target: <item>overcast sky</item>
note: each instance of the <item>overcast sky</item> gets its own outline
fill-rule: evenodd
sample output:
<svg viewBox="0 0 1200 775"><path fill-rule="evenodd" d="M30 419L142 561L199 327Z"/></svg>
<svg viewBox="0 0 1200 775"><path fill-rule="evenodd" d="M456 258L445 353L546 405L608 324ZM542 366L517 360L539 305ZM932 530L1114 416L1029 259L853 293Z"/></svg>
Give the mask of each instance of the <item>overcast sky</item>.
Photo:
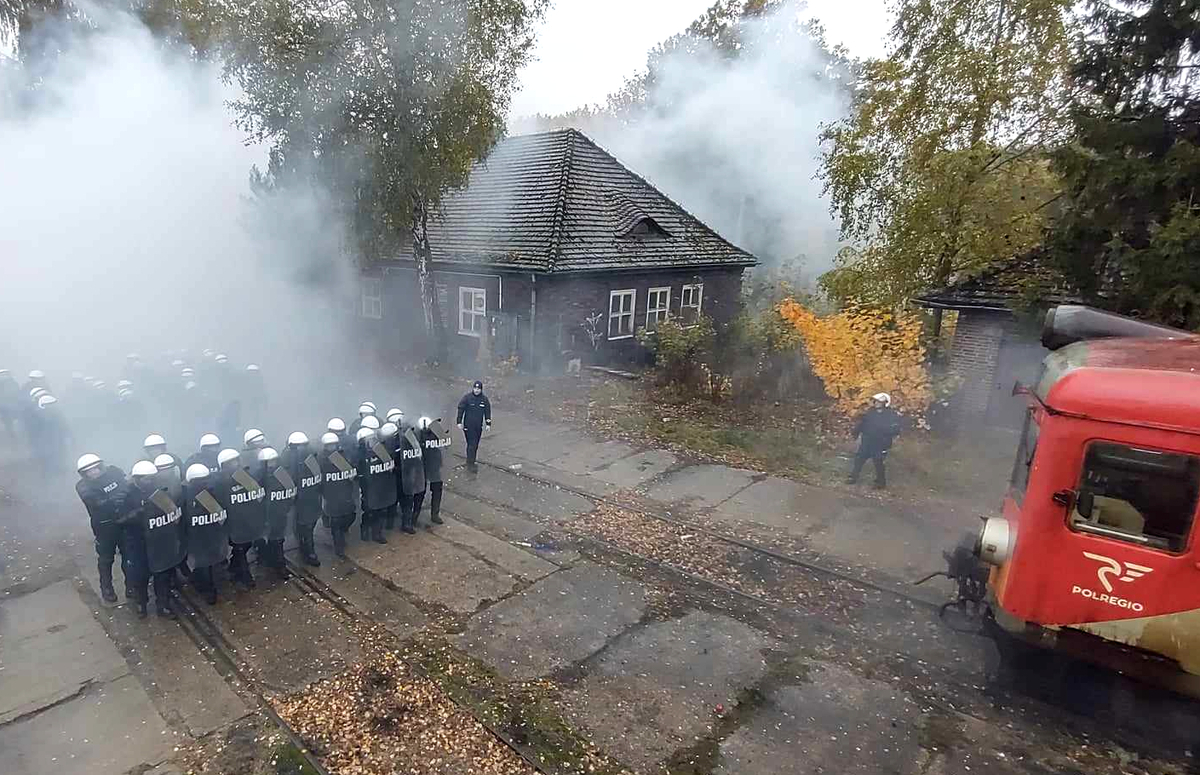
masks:
<svg viewBox="0 0 1200 775"><path fill-rule="evenodd" d="M627 77L644 68L648 51L661 41L682 30L714 1L710 0L556 0L540 31L533 61L521 74L521 90L514 98L511 115L515 117L535 113L556 114L587 104L602 103L608 94L618 89ZM846 45L855 57L881 56L889 24L884 0L808 0L808 11L825 25L830 42Z"/></svg>

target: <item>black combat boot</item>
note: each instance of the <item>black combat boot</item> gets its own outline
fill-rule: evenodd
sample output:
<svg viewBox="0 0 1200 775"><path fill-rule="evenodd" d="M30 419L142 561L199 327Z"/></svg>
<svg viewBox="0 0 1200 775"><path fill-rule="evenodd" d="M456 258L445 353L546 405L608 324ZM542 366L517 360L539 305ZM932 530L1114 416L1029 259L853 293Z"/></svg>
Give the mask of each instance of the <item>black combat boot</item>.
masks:
<svg viewBox="0 0 1200 775"><path fill-rule="evenodd" d="M437 524L439 525L444 524L444 520L439 516L441 515L437 513L431 512L431 516L430 520L433 524Z"/></svg>
<svg viewBox="0 0 1200 775"><path fill-rule="evenodd" d="M410 534L416 534L415 523L415 517L412 513L408 513L404 521L403 532Z"/></svg>
<svg viewBox="0 0 1200 775"><path fill-rule="evenodd" d="M360 521L360 541L367 542L371 540L370 527L365 518Z"/></svg>
<svg viewBox="0 0 1200 775"><path fill-rule="evenodd" d="M113 580L112 575L113 569L113 565L112 561L98 561L99 582L102 600L107 604L116 604L118 599L113 586Z"/></svg>
<svg viewBox="0 0 1200 775"><path fill-rule="evenodd" d="M156 613L159 618L171 619L173 620L178 619L178 616L166 600L156 600Z"/></svg>
<svg viewBox="0 0 1200 775"><path fill-rule="evenodd" d="M322 566L315 550L313 535L310 533L301 537L301 553L305 563L311 567L319 567Z"/></svg>
<svg viewBox="0 0 1200 775"><path fill-rule="evenodd" d="M372 535L372 539L375 543L382 544L387 544L388 542L384 534L384 526L381 520L376 519L372 525L371 529Z"/></svg>
<svg viewBox="0 0 1200 775"><path fill-rule="evenodd" d="M142 601L137 603L137 615L139 619L145 619L148 615L148 602Z"/></svg>
<svg viewBox="0 0 1200 775"><path fill-rule="evenodd" d="M284 549L284 545L283 541L274 541L270 543L272 559L276 574L279 579L285 581L291 578L292 574L287 565Z"/></svg>
<svg viewBox="0 0 1200 775"><path fill-rule="evenodd" d="M342 559L346 559L345 547L346 549L346 534L345 530L335 527L332 531L332 538L334 546L334 552L337 557Z"/></svg>
<svg viewBox="0 0 1200 775"><path fill-rule="evenodd" d="M207 590L205 594L205 599L208 605L216 605L218 601L218 594L215 587Z"/></svg>

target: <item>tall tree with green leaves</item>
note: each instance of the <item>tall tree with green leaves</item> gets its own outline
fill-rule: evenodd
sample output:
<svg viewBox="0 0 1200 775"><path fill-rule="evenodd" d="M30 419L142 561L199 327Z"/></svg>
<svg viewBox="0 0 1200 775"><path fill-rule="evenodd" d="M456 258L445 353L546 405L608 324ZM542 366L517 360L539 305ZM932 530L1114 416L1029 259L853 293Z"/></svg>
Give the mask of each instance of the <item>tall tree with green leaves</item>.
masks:
<svg viewBox="0 0 1200 775"><path fill-rule="evenodd" d="M1069 124L1064 109L1067 100L1072 0L895 0L889 57L864 63L852 115L825 130L822 178L849 247L841 253L837 267L821 279L831 297L898 304L924 289L946 285L956 273L973 271L1024 252L1040 243L1049 205L1059 194L1059 185L1048 161L1048 151L1066 135Z"/></svg>
<svg viewBox="0 0 1200 775"><path fill-rule="evenodd" d="M1090 2L1075 75L1086 91L1072 109L1078 136L1055 154L1055 168L1066 184L1065 203L1047 248L1056 265L1093 301L1126 312L1193 329L1200 329L1200 95L1195 91L1200 81L1200 4L1197 0L1131 0L1122 3Z"/></svg>
<svg viewBox="0 0 1200 775"><path fill-rule="evenodd" d="M347 220L362 255L374 261L411 244L416 263L426 327L442 356L445 352L445 334L431 271L432 254L426 225L447 191L465 184L473 163L487 154L503 133L505 116L519 69L530 54L535 24L549 0L273 0L248 0L230 7L227 73L243 90L232 106L251 137L272 147L273 175L313 175L332 191L333 200Z"/></svg>

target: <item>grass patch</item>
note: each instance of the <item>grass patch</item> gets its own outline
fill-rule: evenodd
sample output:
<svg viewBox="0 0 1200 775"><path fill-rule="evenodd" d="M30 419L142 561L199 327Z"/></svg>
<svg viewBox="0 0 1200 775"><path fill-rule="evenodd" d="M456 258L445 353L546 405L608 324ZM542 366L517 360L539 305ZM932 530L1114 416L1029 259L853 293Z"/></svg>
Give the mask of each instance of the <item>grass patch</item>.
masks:
<svg viewBox="0 0 1200 775"><path fill-rule="evenodd" d="M566 773L594 773L598 775L618 775L627 772L626 768L603 754L565 721L554 706L551 695L552 686L546 682L509 683L480 661L454 648L436 636L417 635L408 650L419 669L457 703L465 707L548 771Z"/></svg>
<svg viewBox="0 0 1200 775"><path fill-rule="evenodd" d="M273 769L274 775L320 775L319 771L311 765L298 748L289 742L277 745L272 751L271 759L273 763Z"/></svg>

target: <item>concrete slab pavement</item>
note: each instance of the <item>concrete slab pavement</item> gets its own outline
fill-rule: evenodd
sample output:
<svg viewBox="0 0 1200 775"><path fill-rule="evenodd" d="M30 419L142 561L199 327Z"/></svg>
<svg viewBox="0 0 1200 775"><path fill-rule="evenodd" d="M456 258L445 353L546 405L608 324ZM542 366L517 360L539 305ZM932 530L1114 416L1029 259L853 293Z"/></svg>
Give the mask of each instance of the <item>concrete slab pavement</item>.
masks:
<svg viewBox="0 0 1200 775"><path fill-rule="evenodd" d="M514 576L529 581L536 581L558 570L558 566L510 544L452 518L446 517L443 525L431 526L430 531L440 539L465 547L477 553L491 563Z"/></svg>
<svg viewBox="0 0 1200 775"><path fill-rule="evenodd" d="M720 465L705 464L686 467L668 474L651 488L647 495L655 501L683 504L701 508L714 507L750 486L760 474L753 471Z"/></svg>
<svg viewBox="0 0 1200 775"><path fill-rule="evenodd" d="M847 669L823 663L811 671L808 682L801 685L777 687L766 695L764 704L754 710L741 726L720 745L720 760L714 771L720 775L740 775L751 772L771 772L780 775L815 775L819 773L894 773L904 775L928 772L930 754L921 745L921 707L908 696L884 682L865 679Z"/></svg>
<svg viewBox="0 0 1200 775"><path fill-rule="evenodd" d="M623 442L615 441L591 442L576 445L560 456L544 461L546 465L580 475L588 474L635 453L635 448Z"/></svg>
<svg viewBox="0 0 1200 775"><path fill-rule="evenodd" d="M169 756L180 738L161 718L145 689L78 594L72 581L60 581L28 594L5 599L0 605L0 742L5 775L42 775L48 772L64 775L122 772L141 765L154 765Z"/></svg>
<svg viewBox="0 0 1200 775"><path fill-rule="evenodd" d="M428 618L412 604L369 574L362 573L352 564L334 561L330 558L323 558L321 567L304 566L305 570L332 587L352 604L400 638L407 637L427 624ZM304 565L297 551L292 551L289 558L299 565Z"/></svg>
<svg viewBox="0 0 1200 775"><path fill-rule="evenodd" d="M478 474L474 475L458 470L447 486L457 493L482 498L510 509L555 521L570 521L581 514L589 512L594 508L593 502L577 494L486 466L480 466Z"/></svg>
<svg viewBox="0 0 1200 775"><path fill-rule="evenodd" d="M646 609L646 587L601 567L582 563L551 575L527 590L493 606L474 618L464 633L455 639L459 647L480 658L507 677L523 680L545 675L594 654L612 638L639 620Z"/></svg>
<svg viewBox="0 0 1200 775"><path fill-rule="evenodd" d="M717 704L733 711L742 692L757 683L767 670L763 652L778 645L771 639L733 619L694 610L680 619L653 623L615 641L590 664L589 674L572 692L571 708L600 744L637 768L648 768L670 756L676 750L689 747L712 730ZM742 772L768 772L760 768Z"/></svg>
<svg viewBox="0 0 1200 775"><path fill-rule="evenodd" d="M635 488L664 473L677 464L677 458L673 453L662 450L646 450L615 461L592 472L592 476L622 488Z"/></svg>

